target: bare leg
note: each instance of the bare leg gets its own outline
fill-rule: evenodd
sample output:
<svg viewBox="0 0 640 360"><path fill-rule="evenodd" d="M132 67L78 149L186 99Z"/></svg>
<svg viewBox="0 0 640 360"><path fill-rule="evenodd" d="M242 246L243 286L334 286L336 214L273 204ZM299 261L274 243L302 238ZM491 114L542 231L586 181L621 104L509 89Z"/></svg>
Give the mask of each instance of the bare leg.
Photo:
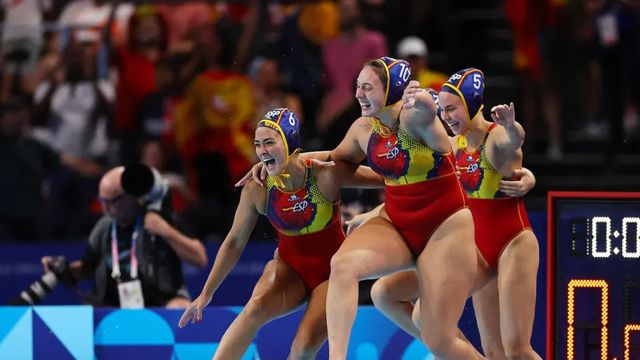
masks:
<svg viewBox="0 0 640 360"><path fill-rule="evenodd" d="M419 330L421 326L419 306L420 299L416 299L419 293L417 275L415 271L408 271L404 272L400 272L385 276L374 283L370 293L375 306L397 325L417 339L422 341ZM474 283L474 289L480 289L494 274L488 274L486 262L478 253L479 268ZM470 344L472 344L458 328L457 331L457 337ZM479 358L482 355L474 348Z"/></svg>
<svg viewBox="0 0 640 360"><path fill-rule="evenodd" d="M536 289L536 279L539 261L539 251L537 239L531 231L525 231L508 244L503 252L499 261L498 282L500 317L500 325L503 346L507 359L511 360L522 359L542 359L534 350L530 344L535 313Z"/></svg>
<svg viewBox="0 0 640 360"><path fill-rule="evenodd" d="M497 274L482 288L473 294L473 300L474 310L482 343L482 347L485 355L488 359L495 360L506 360L502 344L502 340L500 332L500 321L497 278Z"/></svg>
<svg viewBox="0 0 640 360"><path fill-rule="evenodd" d="M289 359L315 359L317 353L327 339L326 310L326 302L328 286L327 280L314 289L309 299L305 313L301 321L292 344Z"/></svg>
<svg viewBox="0 0 640 360"><path fill-rule="evenodd" d="M477 256L473 233L473 224L470 211L465 209L457 212L446 220L435 232L418 258L417 263L418 278L420 289L420 318L422 339L437 358L446 359L478 359L477 353L470 344L457 337L457 323L461 316L468 295L473 285L477 264Z"/></svg>
<svg viewBox="0 0 640 360"><path fill-rule="evenodd" d="M214 355L214 359L240 359L260 328L265 324L275 318L286 314L298 308L306 299L306 287L296 272L280 259L270 260L265 267L263 274L256 285L250 299L241 312L232 323L224 334Z"/></svg>
<svg viewBox="0 0 640 360"><path fill-rule="evenodd" d="M371 289L371 297L375 306L379 310L401 328L415 338L421 340L420 331L415 325L412 320L412 314L414 307L414 302L419 293L417 275L415 271L405 271L388 275L376 281Z"/></svg>
<svg viewBox="0 0 640 360"><path fill-rule="evenodd" d="M414 261L412 255L401 236L390 222L378 216L369 221L348 237L331 261L331 272L327 300L327 321L329 340L330 359L339 360L346 359L350 333L357 312L358 282L363 279L379 277L394 272L410 268Z"/></svg>

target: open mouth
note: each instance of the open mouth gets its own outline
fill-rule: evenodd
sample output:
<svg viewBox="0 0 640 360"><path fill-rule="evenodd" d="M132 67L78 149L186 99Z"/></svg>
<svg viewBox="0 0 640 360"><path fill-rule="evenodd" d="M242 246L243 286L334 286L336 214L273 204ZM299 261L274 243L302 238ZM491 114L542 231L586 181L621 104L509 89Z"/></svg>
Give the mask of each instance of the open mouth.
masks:
<svg viewBox="0 0 640 360"><path fill-rule="evenodd" d="M360 102L361 109L366 111L370 110L371 106L371 104L369 103L364 103Z"/></svg>
<svg viewBox="0 0 640 360"><path fill-rule="evenodd" d="M452 131L455 131L457 128L459 124L459 122L457 122L450 124L451 123L447 123L447 124Z"/></svg>
<svg viewBox="0 0 640 360"><path fill-rule="evenodd" d="M276 160L273 158L270 157L266 157L261 159L269 172L275 168Z"/></svg>

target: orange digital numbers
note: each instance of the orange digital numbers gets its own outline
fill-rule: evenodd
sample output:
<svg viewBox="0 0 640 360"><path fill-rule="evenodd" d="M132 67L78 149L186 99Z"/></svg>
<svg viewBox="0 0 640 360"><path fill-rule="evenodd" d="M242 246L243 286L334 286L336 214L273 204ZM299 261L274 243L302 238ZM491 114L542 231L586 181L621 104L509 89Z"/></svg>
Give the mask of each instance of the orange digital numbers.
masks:
<svg viewBox="0 0 640 360"><path fill-rule="evenodd" d="M567 359L571 360L575 359L574 354L575 350L574 345L575 329L574 325L575 321L575 288L597 288L601 289L601 360L607 360L608 350L608 302L609 296L608 283L603 280L579 279L574 279L569 282L567 292L568 300L567 307L568 305L567 318L568 325L567 334Z"/></svg>
<svg viewBox="0 0 640 360"><path fill-rule="evenodd" d="M624 333L624 360L630 360L630 332L633 331L640 331L640 324L630 324L625 326Z"/></svg>

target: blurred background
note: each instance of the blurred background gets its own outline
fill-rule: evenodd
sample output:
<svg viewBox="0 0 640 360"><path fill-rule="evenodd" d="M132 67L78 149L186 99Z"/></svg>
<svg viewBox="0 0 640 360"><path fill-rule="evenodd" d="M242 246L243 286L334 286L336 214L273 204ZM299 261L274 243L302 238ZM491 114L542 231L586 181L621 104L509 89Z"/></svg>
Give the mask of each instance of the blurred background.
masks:
<svg viewBox="0 0 640 360"><path fill-rule="evenodd" d="M96 188L101 175L112 166L142 162L156 168L170 180L175 222L182 231L209 244L219 244L229 228L239 193L233 186L256 160L252 145L254 126L267 109L289 106L303 122L303 151L328 149L336 146L360 111L354 98L355 80L364 61L385 55L404 58L412 62L414 76L423 86L438 88L454 71L471 66L481 68L486 76L485 113L495 104L515 102L517 119L526 129L524 165L536 173L537 185L527 197L528 210L544 218L547 190L637 190L640 179L640 65L640 0L340 0L306 1L284 0L204 1L2 0L2 31L0 49L0 240L17 253L23 244L59 245L60 253L73 242L84 247L90 229L101 214ZM367 209L381 201L377 191L352 191L344 193L345 218ZM264 219L253 234L256 241L273 241L275 237ZM42 269L25 268L22 274L35 276ZM66 255L79 251L73 246Z"/></svg>

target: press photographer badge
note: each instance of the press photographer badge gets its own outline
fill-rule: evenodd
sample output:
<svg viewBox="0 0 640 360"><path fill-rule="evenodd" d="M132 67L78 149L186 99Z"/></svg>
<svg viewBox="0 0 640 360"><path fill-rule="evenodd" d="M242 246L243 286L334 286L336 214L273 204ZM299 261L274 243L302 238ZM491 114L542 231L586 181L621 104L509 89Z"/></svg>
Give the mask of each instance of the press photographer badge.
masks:
<svg viewBox="0 0 640 360"><path fill-rule="evenodd" d="M136 308L144 308L144 301L142 291L141 283L139 279L134 280L125 282L118 283L118 290L120 303L120 307L123 308L133 309Z"/></svg>
<svg viewBox="0 0 640 360"><path fill-rule="evenodd" d="M121 308L144 308L144 301L141 283L138 278L138 264L136 252L136 242L141 226L141 219L138 218L132 237L130 255L130 277L134 280L126 281L121 281L121 273L120 269L118 245L115 220L112 224L111 231L112 276L118 283L118 290L120 305Z"/></svg>

